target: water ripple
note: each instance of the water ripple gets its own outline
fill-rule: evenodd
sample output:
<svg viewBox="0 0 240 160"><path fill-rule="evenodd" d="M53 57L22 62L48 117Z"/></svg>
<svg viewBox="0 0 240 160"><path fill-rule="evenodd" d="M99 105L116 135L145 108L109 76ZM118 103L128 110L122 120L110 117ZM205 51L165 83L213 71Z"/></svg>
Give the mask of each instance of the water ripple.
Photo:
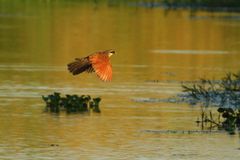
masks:
<svg viewBox="0 0 240 160"><path fill-rule="evenodd" d="M44 65L46 66L40 65L0 65L0 70L4 70L2 71L6 70L21 71L62 71L66 70L66 67L64 66L48 66Z"/></svg>
<svg viewBox="0 0 240 160"><path fill-rule="evenodd" d="M151 50L152 53L165 54L226 54L233 53L228 51L222 50L168 50L158 49L154 49L156 50Z"/></svg>

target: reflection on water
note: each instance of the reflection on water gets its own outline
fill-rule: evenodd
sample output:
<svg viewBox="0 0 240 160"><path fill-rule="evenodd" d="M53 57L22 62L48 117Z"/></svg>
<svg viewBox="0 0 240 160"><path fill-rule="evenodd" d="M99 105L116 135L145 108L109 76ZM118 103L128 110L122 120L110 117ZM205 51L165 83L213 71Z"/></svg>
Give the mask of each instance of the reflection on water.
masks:
<svg viewBox="0 0 240 160"><path fill-rule="evenodd" d="M220 78L227 72L236 72L240 67L239 59L240 43L240 22L233 18L211 18L215 17L225 17L240 16L235 13L217 13L197 12L193 14L183 10L166 12L160 8L150 9L122 5L114 6L102 4L58 1L49 3L40 2L12 3L5 1L0 1L0 121L0 159L12 159L17 157L21 159L176 159L208 159L212 157L216 159L239 159L239 135L232 136L219 132L214 132L210 134L201 133L187 134L180 131L191 131L200 130L193 122L199 114L199 108L193 108L183 104L170 104L165 102L141 103L133 99L151 99L166 98L181 92L180 81L193 81L201 77ZM44 104L40 96L50 94L55 91L65 94L88 94L102 97L101 114L79 115L54 115L43 113ZM114 48L118 53L112 57L113 71L113 81L109 83L103 83L93 74L83 74L75 77L68 73L65 65L74 58L87 55L95 51L110 48ZM202 17L212 17L195 19L191 16ZM177 131L169 134L168 130Z"/></svg>
<svg viewBox="0 0 240 160"><path fill-rule="evenodd" d="M153 50L151 51L155 53L166 54L227 54L230 52L226 51L219 51L215 50L217 51L211 50L212 51L204 50Z"/></svg>

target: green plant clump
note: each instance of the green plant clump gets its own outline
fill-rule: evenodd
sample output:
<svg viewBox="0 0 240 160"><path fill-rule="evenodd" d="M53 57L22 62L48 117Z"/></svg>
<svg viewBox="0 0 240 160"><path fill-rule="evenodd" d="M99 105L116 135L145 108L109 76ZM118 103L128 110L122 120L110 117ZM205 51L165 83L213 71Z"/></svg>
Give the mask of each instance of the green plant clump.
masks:
<svg viewBox="0 0 240 160"><path fill-rule="evenodd" d="M101 98L97 97L98 98L92 98L88 95L84 95L80 96L76 95L67 95L63 97L60 96L60 93L54 92L54 93L47 96L42 96L42 98L46 104L46 111L55 112L53 113L58 113L61 111L65 111L68 113L75 113L79 112L79 113L92 111L95 112L100 113L99 102L100 104Z"/></svg>
<svg viewBox="0 0 240 160"><path fill-rule="evenodd" d="M225 108L221 108L221 107L217 109L218 114L217 118L213 116L212 112L210 110L208 115L207 109L206 111L205 109L204 111L202 107L201 118L202 119L195 121L198 123L196 124L201 124L202 129L203 129L207 128L211 130L216 127L220 130L224 129L226 131L230 134L235 134L236 129L240 130L240 109Z"/></svg>
<svg viewBox="0 0 240 160"><path fill-rule="evenodd" d="M224 121L220 123L222 128L223 128L230 133L234 133L234 132L237 127L240 131L240 109L236 110L234 110L231 108L218 108L218 111L224 119Z"/></svg>

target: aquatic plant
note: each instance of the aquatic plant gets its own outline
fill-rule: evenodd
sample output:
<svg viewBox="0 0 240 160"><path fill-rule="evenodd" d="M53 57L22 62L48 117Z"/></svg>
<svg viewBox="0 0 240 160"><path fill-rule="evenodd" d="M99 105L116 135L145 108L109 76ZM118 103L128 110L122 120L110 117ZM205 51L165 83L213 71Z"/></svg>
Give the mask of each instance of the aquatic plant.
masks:
<svg viewBox="0 0 240 160"><path fill-rule="evenodd" d="M65 111L68 113L87 112L91 111L100 113L99 102L100 104L101 98L93 98L92 100L91 96L87 95L80 95L82 96L74 95L68 95L68 94L62 97L61 98L60 93L56 92L54 92L54 93L47 96L42 96L42 98L46 104L46 111L55 112L53 113L58 113L61 111Z"/></svg>
<svg viewBox="0 0 240 160"><path fill-rule="evenodd" d="M187 85L182 85L183 91L186 93L179 96L183 99L183 101L187 102L193 105L200 104L202 109L201 116L201 120L197 120L197 123L201 123L202 128L210 122L210 128L216 126L220 129L224 129L233 135L237 127L240 131L240 73L237 74L229 73L219 81L210 80L202 79L200 81L193 84L191 86ZM211 110L208 115L206 109L209 106L215 106L219 107L217 111L219 112L218 121L214 120Z"/></svg>
<svg viewBox="0 0 240 160"><path fill-rule="evenodd" d="M223 126L220 126L229 132L233 134L236 128L240 129L240 109L234 110L231 108L218 108L218 111L224 119L223 123L222 121L221 124Z"/></svg>
<svg viewBox="0 0 240 160"><path fill-rule="evenodd" d="M202 109L201 115L201 119L198 118L196 122L197 124L201 124L202 129L206 129L207 128L211 130L216 127L220 130L224 129L225 130L230 134L235 134L236 129L240 130L240 109L225 108L221 108L221 107L217 109L218 114L217 118L213 116L212 112L210 110L208 115L207 110Z"/></svg>
<svg viewBox="0 0 240 160"><path fill-rule="evenodd" d="M183 101L185 101L191 104L199 104L199 103L206 107L210 105L215 106L227 108L240 108L240 73L236 74L231 73L227 73L220 81L202 79L198 82L195 83L190 86L188 85L182 85L183 90L186 94L179 95L185 100Z"/></svg>

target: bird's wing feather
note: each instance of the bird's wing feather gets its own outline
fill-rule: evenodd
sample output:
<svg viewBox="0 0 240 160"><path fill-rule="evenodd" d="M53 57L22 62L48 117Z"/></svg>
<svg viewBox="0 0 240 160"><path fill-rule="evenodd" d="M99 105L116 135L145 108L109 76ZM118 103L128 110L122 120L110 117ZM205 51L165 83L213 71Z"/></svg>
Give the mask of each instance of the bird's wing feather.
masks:
<svg viewBox="0 0 240 160"><path fill-rule="evenodd" d="M112 68L109 57L107 56L109 55L103 54L93 54L95 55L90 55L89 58L90 61L94 70L99 78L104 81L111 81L112 79Z"/></svg>
<svg viewBox="0 0 240 160"><path fill-rule="evenodd" d="M75 61L72 62L68 64L68 70L74 75L80 74L81 73L85 71L89 72L93 72L94 71L88 57L86 57L79 59L80 58L76 58Z"/></svg>

